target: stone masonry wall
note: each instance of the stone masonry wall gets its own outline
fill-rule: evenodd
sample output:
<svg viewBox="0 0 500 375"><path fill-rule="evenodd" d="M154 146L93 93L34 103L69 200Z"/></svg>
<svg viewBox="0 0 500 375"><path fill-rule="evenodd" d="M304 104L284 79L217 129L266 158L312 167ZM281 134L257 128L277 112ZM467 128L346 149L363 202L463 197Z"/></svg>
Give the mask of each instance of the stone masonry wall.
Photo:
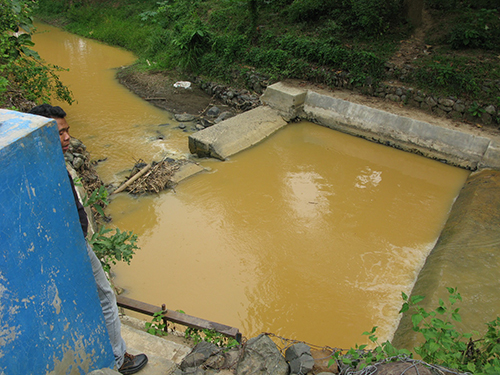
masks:
<svg viewBox="0 0 500 375"><path fill-rule="evenodd" d="M469 122L496 128L500 127L500 108L494 104L487 104L468 101L453 96L442 97L409 87L402 86L392 83L397 70L393 64L387 62L386 67L387 83L380 83L374 86L369 78L363 87L356 87L351 83L347 72L336 73L332 79L333 86L358 92L368 96L373 96L418 108L437 116L469 121ZM271 83L267 77L253 73L248 73L245 78L249 90L240 90L227 86L198 79L197 82L206 93L221 100L226 104L244 111L260 106L259 97ZM500 80L490 80L482 84L482 90L500 90ZM411 67L400 72L403 80L411 71Z"/></svg>

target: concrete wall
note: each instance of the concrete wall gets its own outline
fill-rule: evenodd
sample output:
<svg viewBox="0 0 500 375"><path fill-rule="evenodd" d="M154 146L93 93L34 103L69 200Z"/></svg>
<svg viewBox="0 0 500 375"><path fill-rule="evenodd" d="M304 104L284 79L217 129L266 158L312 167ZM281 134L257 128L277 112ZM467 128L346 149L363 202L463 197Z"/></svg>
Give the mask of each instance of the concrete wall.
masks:
<svg viewBox="0 0 500 375"><path fill-rule="evenodd" d="M413 119L396 115L383 111L311 91L298 88L291 88L282 83L277 83L268 87L261 99L264 104L268 105L280 113L285 119L302 118L333 129L430 158L446 162L452 165L472 170L487 168L500 170L500 144L487 138L464 133L453 129L449 129Z"/></svg>
<svg viewBox="0 0 500 375"><path fill-rule="evenodd" d="M114 367L114 359L105 326L85 245L64 162L55 121L7 110L0 110L0 208L0 374L83 374L96 369Z"/></svg>

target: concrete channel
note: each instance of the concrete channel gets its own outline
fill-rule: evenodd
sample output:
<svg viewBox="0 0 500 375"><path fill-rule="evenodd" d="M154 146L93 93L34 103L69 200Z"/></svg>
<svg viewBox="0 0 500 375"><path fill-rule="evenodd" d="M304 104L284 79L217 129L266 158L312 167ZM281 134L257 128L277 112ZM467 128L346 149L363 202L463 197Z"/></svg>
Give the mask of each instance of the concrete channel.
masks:
<svg viewBox="0 0 500 375"><path fill-rule="evenodd" d="M225 160L265 139L294 119L304 119L339 131L474 171L461 192L439 239L427 260L416 282L414 290L426 294L429 306L443 296L443 291L439 289L442 272L457 274L456 282L460 285L460 271L472 274L469 278L486 283L488 289L484 296L477 295L465 309L474 304L482 309L490 308L491 299L500 286L500 278L486 282L480 265L492 261L492 254L499 254L494 264L500 264L500 205L497 197L500 197L500 143L496 140L464 133L375 109L311 91L276 83L268 87L261 100L264 105L193 134L189 138L190 152L201 157L210 157ZM144 333L144 322L125 316L122 319L123 335L132 353L145 352L150 356L150 363L140 373L151 375L171 373L191 349L188 344L170 336L161 338ZM414 340L408 325L409 317L404 317L394 339L398 346L412 347ZM457 267L457 257L468 257L475 258L478 266L465 269ZM113 369L96 370L92 375L117 374ZM201 171L197 169L182 175L181 180ZM475 290L485 289L479 284ZM485 240L481 241L474 240L479 236Z"/></svg>
<svg viewBox="0 0 500 375"><path fill-rule="evenodd" d="M193 134L189 138L190 152L201 157L211 157L223 160L259 142L286 125L287 121L298 118L310 121L339 131L447 163L456 166L472 170L480 168L489 168L500 170L500 142L484 137L463 133L457 130L449 129L406 117L397 116L391 113L303 89L288 86L280 82L268 87L261 98L263 105L254 109Z"/></svg>
<svg viewBox="0 0 500 375"><path fill-rule="evenodd" d="M461 308L473 316L480 313L493 321L496 317L495 303L500 285L500 277L491 277L485 270L496 269L497 276L500 263L500 158L500 143L497 139L470 134L387 112L308 90L277 83L267 88L261 99L264 105L224 122L191 135L189 139L190 152L201 157L211 157L223 160L261 141L294 119L304 119L332 129L423 156L472 171L450 212L449 218L416 281L413 292L427 297L420 305L428 310L438 307L439 299L447 300L446 287L458 287L463 297ZM393 340L397 346L412 348L418 340L411 328L410 316L404 315ZM484 331L486 321L470 321L466 322L468 331ZM444 285L444 280L452 281L454 285Z"/></svg>

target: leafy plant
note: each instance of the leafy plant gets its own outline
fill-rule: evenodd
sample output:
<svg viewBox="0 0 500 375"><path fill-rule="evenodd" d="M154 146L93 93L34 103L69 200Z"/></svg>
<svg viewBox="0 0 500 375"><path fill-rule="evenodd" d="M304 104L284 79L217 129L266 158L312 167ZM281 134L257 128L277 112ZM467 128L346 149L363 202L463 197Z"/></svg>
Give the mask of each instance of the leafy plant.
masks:
<svg viewBox="0 0 500 375"><path fill-rule="evenodd" d="M476 117L481 118L483 113L485 113L485 109L481 107L481 105L476 102L473 102L468 109L468 112L474 117Z"/></svg>
<svg viewBox="0 0 500 375"><path fill-rule="evenodd" d="M363 335L367 335L372 343L377 345L374 349L368 350L366 345L357 345L346 352L336 351L329 362L329 366L336 361L340 361L341 363L357 370L361 370L376 363L403 359L406 358L412 358L412 353L405 349L397 349L388 341L381 344L378 343L378 338L375 333L378 327L374 326L371 331L364 332Z"/></svg>
<svg viewBox="0 0 500 375"><path fill-rule="evenodd" d="M163 315L164 311L162 310L160 311L154 313L154 314L151 322L146 322L145 326L146 328L146 332L147 332L153 335L160 336L165 336L169 334L166 331L167 324L165 322L163 318Z"/></svg>
<svg viewBox="0 0 500 375"><path fill-rule="evenodd" d="M472 339L473 333L460 333L455 327L453 322L461 322L459 309L453 306L462 299L456 288L446 288L449 293L447 304L439 298L439 306L431 311L427 311L418 305L425 297L416 295L409 298L403 293L404 303L400 312L405 312L412 308L416 309L412 316L413 330L422 334L425 341L420 345L414 348L415 353L419 355L423 361L462 371L469 371L475 374L498 374L500 370L500 317L486 324L488 329L485 335L475 340ZM477 337L479 332L473 332Z"/></svg>
<svg viewBox="0 0 500 375"><path fill-rule="evenodd" d="M498 29L500 26L500 21L497 9L481 9L476 11L470 11L463 15L452 30L449 37L449 41L452 48L456 49L475 48L482 48L495 50L499 50L500 32Z"/></svg>
<svg viewBox="0 0 500 375"><path fill-rule="evenodd" d="M185 331L185 339L191 339L196 344L202 341L210 342L220 347L230 348L239 345L236 339L228 337L214 330L202 329L202 330L190 327L187 327Z"/></svg>
<svg viewBox="0 0 500 375"><path fill-rule="evenodd" d="M412 309L411 319L413 326L413 330L422 334L424 341L412 350L421 358L421 363L481 375L491 375L500 373L500 317L486 324L487 330L483 336L474 340L472 336L479 336L479 332L467 333L462 333L457 330L452 322L461 322L460 309L454 305L463 300L456 288L446 288L449 294L447 303L439 298L439 306L431 311L427 311L418 304L426 297L416 295L409 297L402 292L403 304L400 313L404 313ZM406 360L410 362L415 362L412 352L404 349L397 349L388 341L378 345L376 333L377 326L370 331L362 334L367 335L372 343L377 345L374 349L368 350L366 345L356 346L346 351L336 351L330 361L329 365L336 361L339 365L360 371L369 366L389 361ZM354 373L348 369L346 373Z"/></svg>
<svg viewBox="0 0 500 375"><path fill-rule="evenodd" d="M105 217L105 214L103 210L103 206L107 206L110 202L107 200L108 194L107 190L102 184L100 187L92 192L90 196L85 195L83 199L83 206L89 206L94 208L101 216Z"/></svg>
<svg viewBox="0 0 500 375"><path fill-rule="evenodd" d="M122 261L129 264L134 254L136 249L140 249L137 245L137 236L131 231L122 231L118 228L115 228L115 233L112 235L113 229L106 229L103 225L92 237L89 242L97 256L100 260L104 270L110 272L111 264L116 265L117 261Z"/></svg>
<svg viewBox="0 0 500 375"><path fill-rule="evenodd" d="M0 91L3 104L17 106L22 105L23 100L37 103L48 102L54 94L57 99L72 104L73 100L72 95L68 88L63 85L56 73L64 69L48 64L41 60L37 52L31 48L34 44L31 39L34 29L33 22L31 17L33 2L25 0L0 0Z"/></svg>
<svg viewBox="0 0 500 375"><path fill-rule="evenodd" d="M474 77L470 72L452 61L444 61L435 59L417 69L415 75L415 80L421 84L429 88L434 91L440 92L441 91L449 95L462 95L466 94L473 96L479 92L479 86Z"/></svg>

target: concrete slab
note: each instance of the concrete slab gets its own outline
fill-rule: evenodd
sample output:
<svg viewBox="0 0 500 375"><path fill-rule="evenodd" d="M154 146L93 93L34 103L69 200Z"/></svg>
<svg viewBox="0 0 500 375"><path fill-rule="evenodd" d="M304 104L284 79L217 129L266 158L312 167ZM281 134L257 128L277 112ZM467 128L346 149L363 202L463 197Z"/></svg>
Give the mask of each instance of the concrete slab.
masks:
<svg viewBox="0 0 500 375"><path fill-rule="evenodd" d="M269 106L274 109L278 110L280 114L288 121L300 115L302 107L306 98L307 90L288 86L280 82L279 82L267 87L261 98L261 102Z"/></svg>
<svg viewBox="0 0 500 375"><path fill-rule="evenodd" d="M218 124L200 131L189 136L189 148L191 153L196 154L200 157L211 157L224 160L233 155L258 143L286 125L287 123L278 113L276 110L266 106L261 106L233 117Z"/></svg>
<svg viewBox="0 0 500 375"><path fill-rule="evenodd" d="M479 164L479 168L489 168L497 170L500 170L500 142L491 141L484 155Z"/></svg>
<svg viewBox="0 0 500 375"><path fill-rule="evenodd" d="M194 163L190 162L181 166L178 171L175 172L170 180L172 183L177 184L183 180L187 179L188 178L205 170L201 165Z"/></svg>
<svg viewBox="0 0 500 375"><path fill-rule="evenodd" d="M141 320L125 315L120 317L122 325L121 329L122 336L127 345L127 352L136 355L144 352L148 357L148 364L136 374L141 375L167 375L173 372L182 361L186 355L191 352L193 346L181 344L185 340L180 337L171 335L162 337L152 335L145 332L145 321ZM88 375L121 375L118 371L107 368L93 371Z"/></svg>

